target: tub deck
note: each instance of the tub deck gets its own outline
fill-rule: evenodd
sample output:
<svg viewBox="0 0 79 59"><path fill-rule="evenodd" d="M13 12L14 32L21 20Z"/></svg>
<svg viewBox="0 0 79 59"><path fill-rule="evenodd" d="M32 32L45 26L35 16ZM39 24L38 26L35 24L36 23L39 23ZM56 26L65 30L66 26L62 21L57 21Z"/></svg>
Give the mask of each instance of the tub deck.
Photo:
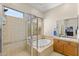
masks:
<svg viewBox="0 0 79 59"><path fill-rule="evenodd" d="M51 43L47 45L42 47L38 47L38 48L34 46L30 47L29 43L28 45L27 43L27 49L29 53L31 51L33 56L38 56L36 55L41 56L46 56L50 55L53 51L53 41L51 39Z"/></svg>

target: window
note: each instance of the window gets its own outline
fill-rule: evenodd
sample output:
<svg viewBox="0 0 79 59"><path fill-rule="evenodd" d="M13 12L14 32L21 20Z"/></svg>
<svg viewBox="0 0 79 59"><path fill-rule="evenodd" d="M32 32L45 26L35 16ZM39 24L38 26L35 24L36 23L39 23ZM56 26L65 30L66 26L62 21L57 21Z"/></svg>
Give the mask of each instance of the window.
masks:
<svg viewBox="0 0 79 59"><path fill-rule="evenodd" d="M23 13L15 10L8 8L6 8L4 9L5 15L10 16L16 17L19 18L23 18Z"/></svg>

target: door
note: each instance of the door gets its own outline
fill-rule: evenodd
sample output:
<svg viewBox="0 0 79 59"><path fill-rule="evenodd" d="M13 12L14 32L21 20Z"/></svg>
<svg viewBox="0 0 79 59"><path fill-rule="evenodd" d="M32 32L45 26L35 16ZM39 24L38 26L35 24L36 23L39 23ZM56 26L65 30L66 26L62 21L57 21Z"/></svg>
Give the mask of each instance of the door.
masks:
<svg viewBox="0 0 79 59"><path fill-rule="evenodd" d="M27 21L28 26L27 24L28 29L27 27L28 30L27 31L28 34L27 39L27 49L31 56L38 56L39 54L39 50L38 52L39 48L39 44L40 46L39 41L39 40L41 37L42 34L43 36L43 30L42 26L43 28L43 23L42 19L32 15L30 15L28 16L29 18ZM25 16L27 17L27 15Z"/></svg>
<svg viewBox="0 0 79 59"><path fill-rule="evenodd" d="M77 56L77 43L71 42L65 42L64 45L64 54L70 56Z"/></svg>
<svg viewBox="0 0 79 59"><path fill-rule="evenodd" d="M0 53L1 55L2 47L2 17L0 17Z"/></svg>
<svg viewBox="0 0 79 59"><path fill-rule="evenodd" d="M27 48L29 51L31 56L37 56L38 54L38 22L36 17L31 15L30 14L30 18L28 20L28 36L27 43L29 43L29 47ZM28 47L28 44L27 45Z"/></svg>
<svg viewBox="0 0 79 59"><path fill-rule="evenodd" d="M54 50L60 53L63 53L63 47L64 41L56 39L54 39Z"/></svg>

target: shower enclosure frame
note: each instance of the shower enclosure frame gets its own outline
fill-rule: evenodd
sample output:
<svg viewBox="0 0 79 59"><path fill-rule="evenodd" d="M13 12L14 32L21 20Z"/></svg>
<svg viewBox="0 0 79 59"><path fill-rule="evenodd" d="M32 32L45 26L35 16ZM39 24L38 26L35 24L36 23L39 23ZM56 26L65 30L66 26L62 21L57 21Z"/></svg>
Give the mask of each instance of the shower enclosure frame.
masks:
<svg viewBox="0 0 79 59"><path fill-rule="evenodd" d="M1 7L1 13L0 11L1 15L0 15L2 20L1 24L2 22L1 27L1 55L3 55L3 48L4 50L3 45L3 31L4 33L3 28L4 24L5 26L4 22L5 16L4 18L4 13L3 9L4 9L3 5L0 5Z"/></svg>
<svg viewBox="0 0 79 59"><path fill-rule="evenodd" d="M0 21L1 25L0 23L1 28L0 29L0 55L2 55L2 16L1 18L1 23Z"/></svg>
<svg viewBox="0 0 79 59"><path fill-rule="evenodd" d="M30 33L31 38L30 42L31 46L30 47L30 56L33 56L33 47L32 49L33 43L33 36L34 32L33 34L33 27L32 29L33 25L33 20L36 20L37 25L36 23L37 31L37 36L36 34L37 38L36 39L37 43L36 41L37 47L38 50L38 28L39 18L43 21L43 19L39 17L35 16L30 14L29 17L29 19L28 19L30 22L29 26L30 24L30 30L31 28ZM42 26L42 31L43 32L43 31L44 30ZM34 17L35 18L31 18L30 16ZM38 56L38 53L35 55ZM40 33L42 34L43 36L43 33ZM42 22L42 24L43 24L43 23ZM29 30L29 29L28 28L28 30ZM28 34L28 36L29 36L29 35ZM27 40L28 40L28 39L27 38Z"/></svg>

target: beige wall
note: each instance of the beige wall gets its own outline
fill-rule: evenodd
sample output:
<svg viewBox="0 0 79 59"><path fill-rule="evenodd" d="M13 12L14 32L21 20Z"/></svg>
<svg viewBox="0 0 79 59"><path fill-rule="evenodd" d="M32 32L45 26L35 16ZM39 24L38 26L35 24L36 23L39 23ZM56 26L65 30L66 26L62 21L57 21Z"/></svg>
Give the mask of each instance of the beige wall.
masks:
<svg viewBox="0 0 79 59"><path fill-rule="evenodd" d="M1 16L3 12L2 11L2 6L0 4L0 16Z"/></svg>
<svg viewBox="0 0 79 59"><path fill-rule="evenodd" d="M44 20L44 34L47 35L51 35L51 33L54 29L56 25L56 21L59 20L64 20L64 19L73 17L77 16L77 12L78 14L77 9L77 4L63 4L59 6L53 9L52 9L45 13Z"/></svg>
<svg viewBox="0 0 79 59"><path fill-rule="evenodd" d="M79 2L77 7L78 9L78 17L79 15Z"/></svg>

